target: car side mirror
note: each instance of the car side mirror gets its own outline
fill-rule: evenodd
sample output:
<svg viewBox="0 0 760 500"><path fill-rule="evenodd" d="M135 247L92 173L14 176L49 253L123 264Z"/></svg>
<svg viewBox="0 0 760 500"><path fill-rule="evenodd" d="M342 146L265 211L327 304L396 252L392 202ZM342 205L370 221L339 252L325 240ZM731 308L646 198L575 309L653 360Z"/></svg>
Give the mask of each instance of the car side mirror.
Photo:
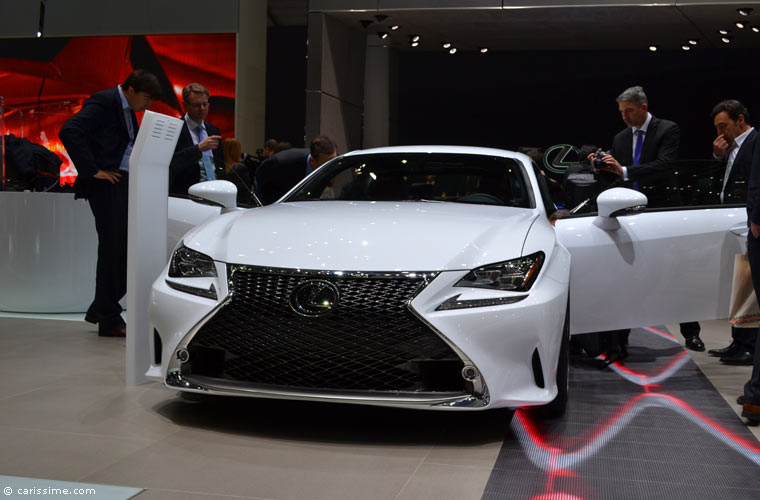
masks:
<svg viewBox="0 0 760 500"><path fill-rule="evenodd" d="M638 213L644 210L648 202L646 195L637 191L631 189L618 187L606 190L597 197L598 217L595 219L594 224L604 229L616 229L620 227L616 217Z"/></svg>
<svg viewBox="0 0 760 500"><path fill-rule="evenodd" d="M225 213L237 210L237 188L233 183L225 180L215 180L197 183L191 186L188 191L189 197L192 201L202 204L214 206L222 208L222 213Z"/></svg>

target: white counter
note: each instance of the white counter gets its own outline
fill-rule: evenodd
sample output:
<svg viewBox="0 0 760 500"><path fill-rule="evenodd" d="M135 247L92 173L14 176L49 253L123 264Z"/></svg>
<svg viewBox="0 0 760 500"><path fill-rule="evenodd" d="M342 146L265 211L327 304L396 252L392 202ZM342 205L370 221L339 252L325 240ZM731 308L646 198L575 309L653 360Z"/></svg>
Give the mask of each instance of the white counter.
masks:
<svg viewBox="0 0 760 500"><path fill-rule="evenodd" d="M74 195L68 193L10 192L0 192L0 311L32 313L64 313L85 312L94 296L97 255L97 236L93 217L88 204L85 200L74 200Z"/></svg>

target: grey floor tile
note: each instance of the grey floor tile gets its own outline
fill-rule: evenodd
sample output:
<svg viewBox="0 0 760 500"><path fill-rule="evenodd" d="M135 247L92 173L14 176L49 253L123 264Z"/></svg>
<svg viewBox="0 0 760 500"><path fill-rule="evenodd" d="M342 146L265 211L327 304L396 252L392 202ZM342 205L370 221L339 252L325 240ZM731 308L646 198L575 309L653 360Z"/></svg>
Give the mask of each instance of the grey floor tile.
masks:
<svg viewBox="0 0 760 500"><path fill-rule="evenodd" d="M476 500L482 497L483 491L491 472L491 467L479 467L473 466L461 467L446 465L425 463L416 471L414 475L398 496L396 500Z"/></svg>
<svg viewBox="0 0 760 500"><path fill-rule="evenodd" d="M7 475L45 478L66 481L87 482L83 479L98 470L118 462L126 457L135 455L153 442L151 440L132 438L128 439L61 432L49 432L1 427L0 432L0 441L2 448L0 455L0 470ZM130 483L115 477L115 481L102 481L98 483L125 486L142 487L137 483Z"/></svg>

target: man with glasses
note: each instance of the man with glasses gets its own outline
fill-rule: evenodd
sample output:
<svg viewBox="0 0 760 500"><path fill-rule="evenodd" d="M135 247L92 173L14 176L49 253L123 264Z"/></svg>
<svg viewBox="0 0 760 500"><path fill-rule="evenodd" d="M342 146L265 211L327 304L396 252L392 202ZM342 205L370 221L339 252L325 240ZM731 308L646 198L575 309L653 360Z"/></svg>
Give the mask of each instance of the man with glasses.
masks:
<svg viewBox="0 0 760 500"><path fill-rule="evenodd" d="M190 186L201 181L220 179L224 177L224 155L221 146L221 132L217 127L205 120L209 110L209 91L199 83L191 83L184 88L182 92L184 106L186 113L183 118L184 121L170 166L169 190L171 194L187 195Z"/></svg>

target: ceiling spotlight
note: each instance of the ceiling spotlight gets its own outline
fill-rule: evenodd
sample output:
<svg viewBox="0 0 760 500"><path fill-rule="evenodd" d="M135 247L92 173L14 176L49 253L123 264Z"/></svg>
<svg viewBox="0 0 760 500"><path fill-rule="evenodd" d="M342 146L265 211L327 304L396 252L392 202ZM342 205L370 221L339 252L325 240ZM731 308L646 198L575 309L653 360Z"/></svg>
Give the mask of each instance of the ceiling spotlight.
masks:
<svg viewBox="0 0 760 500"><path fill-rule="evenodd" d="M751 30L756 33L760 33L760 27L758 26L753 26L752 25Z"/></svg>
<svg viewBox="0 0 760 500"><path fill-rule="evenodd" d="M388 38L389 34L386 32L379 32L376 34L380 37L379 38L384 40L384 39Z"/></svg>
<svg viewBox="0 0 760 500"><path fill-rule="evenodd" d="M650 45L648 49L652 52L656 52L658 50L658 46L656 45Z"/></svg>
<svg viewBox="0 0 760 500"><path fill-rule="evenodd" d="M698 43L698 39L689 39L688 42L691 45L697 45Z"/></svg>
<svg viewBox="0 0 760 500"><path fill-rule="evenodd" d="M394 31L399 29L401 27L398 25L394 25L389 28Z"/></svg>
<svg viewBox="0 0 760 500"><path fill-rule="evenodd" d="M729 36L725 36L721 38L721 41L727 44L731 42L731 37Z"/></svg>
<svg viewBox="0 0 760 500"><path fill-rule="evenodd" d="M736 10L740 15L745 16L745 17L750 15L753 10L752 8L740 8Z"/></svg>
<svg viewBox="0 0 760 500"><path fill-rule="evenodd" d="M453 54L452 55L456 53L457 51L458 50L454 47L451 47L449 50L449 54Z"/></svg>
<svg viewBox="0 0 760 500"><path fill-rule="evenodd" d="M39 38L43 37L42 36L42 32L41 31L37 31L36 33L36 37Z"/></svg>
<svg viewBox="0 0 760 500"><path fill-rule="evenodd" d="M420 40L420 35L410 35L410 41L413 42L419 42Z"/></svg>
<svg viewBox="0 0 760 500"><path fill-rule="evenodd" d="M413 47L415 47L419 46L419 42L411 42L411 44L409 44Z"/></svg>
<svg viewBox="0 0 760 500"><path fill-rule="evenodd" d="M365 29L375 21L364 19L366 20L360 20L360 23Z"/></svg>
<svg viewBox="0 0 760 500"><path fill-rule="evenodd" d="M479 49L480 53L484 54L488 52L488 48L487 47L483 47Z"/></svg>
<svg viewBox="0 0 760 500"><path fill-rule="evenodd" d="M735 26L740 29L744 29L745 28L745 24L743 22L739 21L737 21L736 23L735 21Z"/></svg>
<svg viewBox="0 0 760 500"><path fill-rule="evenodd" d="M681 47L683 51L688 51L692 48L689 45L685 44Z"/></svg>
<svg viewBox="0 0 760 500"><path fill-rule="evenodd" d="M442 47L445 49L449 49L451 47L451 43L449 42L442 42Z"/></svg>
<svg viewBox="0 0 760 500"><path fill-rule="evenodd" d="M729 34L730 32L730 31L722 29L717 31L720 33L718 34L724 35L724 36Z"/></svg>

